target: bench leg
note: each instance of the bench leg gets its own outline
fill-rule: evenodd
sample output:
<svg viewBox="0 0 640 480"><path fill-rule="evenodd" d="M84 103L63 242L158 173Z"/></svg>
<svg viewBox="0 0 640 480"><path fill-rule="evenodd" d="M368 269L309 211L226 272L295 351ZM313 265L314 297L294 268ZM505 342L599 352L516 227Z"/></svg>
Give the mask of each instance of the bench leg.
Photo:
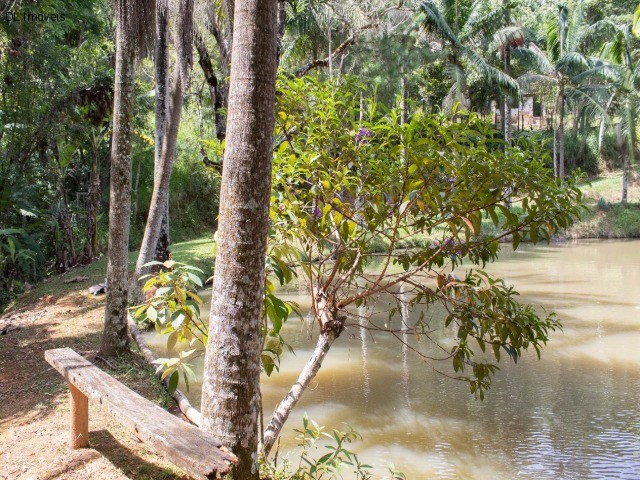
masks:
<svg viewBox="0 0 640 480"><path fill-rule="evenodd" d="M71 448L76 449L90 446L89 445L88 438L88 398L79 390L69 382L70 398L71 420Z"/></svg>

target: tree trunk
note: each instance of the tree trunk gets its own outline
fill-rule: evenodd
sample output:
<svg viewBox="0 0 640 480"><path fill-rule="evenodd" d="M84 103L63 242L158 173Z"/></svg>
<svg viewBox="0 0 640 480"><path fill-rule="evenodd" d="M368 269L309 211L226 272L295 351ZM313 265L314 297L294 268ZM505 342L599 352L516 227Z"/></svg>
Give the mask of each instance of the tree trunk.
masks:
<svg viewBox="0 0 640 480"><path fill-rule="evenodd" d="M92 151L93 157L89 180L89 186L87 194L87 206L86 204L87 216L86 244L85 251L85 258L88 263L92 261L98 256L98 238L97 219L99 210L100 196L100 182L99 159L99 147L95 141L92 147Z"/></svg>
<svg viewBox="0 0 640 480"><path fill-rule="evenodd" d="M627 204L628 196L628 185L631 165L635 163L635 132L636 124L634 121L632 106L627 98L625 106L625 112L627 123L627 127L628 131L626 135L628 153L624 157L622 191L621 202L622 206Z"/></svg>
<svg viewBox="0 0 640 480"><path fill-rule="evenodd" d="M162 221L154 256L155 260L162 262L169 260L170 256L170 239L169 206L169 199L170 191L167 191L167 197L164 208L165 210Z"/></svg>
<svg viewBox="0 0 640 480"><path fill-rule="evenodd" d="M564 120L564 89L562 88L559 95L558 100L558 116L559 114L557 139L558 143L558 175L561 180L564 178L565 172L565 143Z"/></svg>
<svg viewBox="0 0 640 480"><path fill-rule="evenodd" d="M166 124L169 113L169 92L170 86L169 63L169 21L168 6L166 0L156 0L156 36L154 72L156 87L155 124L154 178L161 168L162 158L162 147L166 130ZM170 241L168 225L169 208L167 200L159 236L155 251L155 259L163 262L169 259L169 249Z"/></svg>
<svg viewBox="0 0 640 480"><path fill-rule="evenodd" d="M407 117L408 119L407 110L407 91L406 78L404 72L404 68L402 68L400 83L400 123L403 125L407 123Z"/></svg>
<svg viewBox="0 0 640 480"><path fill-rule="evenodd" d="M134 303L140 303L143 297L138 278L145 273L143 266L153 260L161 230L163 221L167 214L170 180L176 152L176 145L182 109L183 98L182 77L177 68L172 81L169 114L166 124L166 130L163 138L161 160L154 172L154 187L143 238L138 257L132 282L132 296Z"/></svg>
<svg viewBox="0 0 640 480"><path fill-rule="evenodd" d="M277 46L277 0L247 0L236 3L231 69L227 139L221 188L217 254L213 284L209 341L207 345L202 392L202 414L203 428L212 433L231 449L240 461L228 478L240 480L255 480L259 478L257 461L258 429L261 406L260 383L260 360L262 347L261 320L264 297L265 266L271 185Z"/></svg>
<svg viewBox="0 0 640 480"><path fill-rule="evenodd" d="M226 118L222 113L222 109L226 106L227 100L225 93L226 89L224 85L221 86L214 71L210 55L205 43L200 35L196 33L195 40L196 48L198 52L199 62L205 77L210 93L213 105L214 118L214 122L216 133L216 138L220 141L224 140L226 133Z"/></svg>
<svg viewBox="0 0 640 480"><path fill-rule="evenodd" d="M505 141L507 145L511 145L511 100L507 92L505 93L504 100L504 128L503 132ZM503 62L504 72L507 76L511 76L511 47L508 41L503 47L504 54L503 57ZM509 0L503 0L504 10L504 16L505 26L509 26L511 22L510 17L510 9L506 6L509 4Z"/></svg>
<svg viewBox="0 0 640 480"><path fill-rule="evenodd" d="M264 457L268 456L292 410L295 406L310 383L315 377L332 345L338 337L340 333L333 329L329 329L321 332L314 350L297 379L285 397L276 408L270 421L264 433L264 437L261 452Z"/></svg>
<svg viewBox="0 0 640 480"><path fill-rule="evenodd" d="M109 232L107 276L107 285L104 332L102 337L101 354L112 355L127 350L129 345L127 330L127 315L129 282L128 281L128 257L130 218L131 184L131 168L133 121L134 51L131 43L126 35L127 8L122 1L115 6L116 16L116 59L110 181Z"/></svg>

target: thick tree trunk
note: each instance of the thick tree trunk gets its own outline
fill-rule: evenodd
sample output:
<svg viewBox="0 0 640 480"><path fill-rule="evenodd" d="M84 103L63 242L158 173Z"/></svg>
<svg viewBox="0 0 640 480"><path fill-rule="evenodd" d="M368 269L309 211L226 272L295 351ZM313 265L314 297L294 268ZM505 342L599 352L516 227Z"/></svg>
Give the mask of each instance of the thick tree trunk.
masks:
<svg viewBox="0 0 640 480"><path fill-rule="evenodd" d="M120 3L115 7L116 15L116 60L110 182L109 235L107 277L108 287L106 296L105 323L100 352L104 355L111 355L127 350L129 345L127 330L127 315L129 282L128 277L128 257L130 218L131 180L131 167L133 123L134 52L131 44L126 37L124 25L127 20L127 7Z"/></svg>
<svg viewBox="0 0 640 480"><path fill-rule="evenodd" d="M169 114L166 124L166 130L163 138L161 160L154 173L154 187L144 234L137 261L132 283L132 296L135 303L141 302L143 298L138 278L145 273L144 265L153 260L161 230L163 221L167 214L170 180L176 152L176 145L182 109L183 97L182 81L180 73L177 69L172 81Z"/></svg>
<svg viewBox="0 0 640 480"><path fill-rule="evenodd" d="M206 352L202 397L202 427L212 433L231 449L240 461L229 478L240 480L255 480L259 478L257 461L258 429L261 406L260 383L260 360L262 347L261 318L264 295L265 261L269 215L274 120L277 41L277 0L247 0L236 3L231 69L227 139L221 188L217 254L213 284L209 341Z"/></svg>
<svg viewBox="0 0 640 480"><path fill-rule="evenodd" d="M283 427L291 412L319 370L329 350L339 335L337 331L330 329L320 333L316 346L297 379L285 397L276 408L266 429L264 435L261 454L267 457L274 445Z"/></svg>

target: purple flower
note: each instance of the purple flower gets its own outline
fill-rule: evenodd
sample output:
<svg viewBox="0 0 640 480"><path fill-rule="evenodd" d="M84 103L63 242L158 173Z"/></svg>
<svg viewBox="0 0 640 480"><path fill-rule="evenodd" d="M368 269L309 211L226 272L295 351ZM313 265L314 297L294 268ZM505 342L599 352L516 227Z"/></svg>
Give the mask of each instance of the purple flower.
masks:
<svg viewBox="0 0 640 480"><path fill-rule="evenodd" d="M450 183L455 183L456 179L456 178L452 176L453 177L450 177L446 180Z"/></svg>
<svg viewBox="0 0 640 480"><path fill-rule="evenodd" d="M450 237L446 240L445 245L449 246L453 246L455 243L454 239Z"/></svg>
<svg viewBox="0 0 640 480"><path fill-rule="evenodd" d="M364 127L361 127L358 132L356 136L356 141L357 143L361 143L365 142L368 138L372 137L373 133L373 132L368 129Z"/></svg>
<svg viewBox="0 0 640 480"><path fill-rule="evenodd" d="M321 217L322 215L322 214L321 210L317 207L316 207L313 212L313 216L317 218Z"/></svg>

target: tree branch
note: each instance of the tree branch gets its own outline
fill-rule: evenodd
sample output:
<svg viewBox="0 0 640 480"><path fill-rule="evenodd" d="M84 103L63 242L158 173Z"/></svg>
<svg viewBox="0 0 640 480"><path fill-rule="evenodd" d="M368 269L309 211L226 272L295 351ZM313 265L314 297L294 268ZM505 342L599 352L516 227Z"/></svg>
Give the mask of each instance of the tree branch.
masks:
<svg viewBox="0 0 640 480"><path fill-rule="evenodd" d="M331 55L323 59L318 59L310 62L296 69L294 73L294 76L299 78L305 75L314 69L328 67L331 60L341 54L350 46L355 43L360 34L364 31L378 26L378 23L371 23L362 27L356 32L349 37L334 50Z"/></svg>

